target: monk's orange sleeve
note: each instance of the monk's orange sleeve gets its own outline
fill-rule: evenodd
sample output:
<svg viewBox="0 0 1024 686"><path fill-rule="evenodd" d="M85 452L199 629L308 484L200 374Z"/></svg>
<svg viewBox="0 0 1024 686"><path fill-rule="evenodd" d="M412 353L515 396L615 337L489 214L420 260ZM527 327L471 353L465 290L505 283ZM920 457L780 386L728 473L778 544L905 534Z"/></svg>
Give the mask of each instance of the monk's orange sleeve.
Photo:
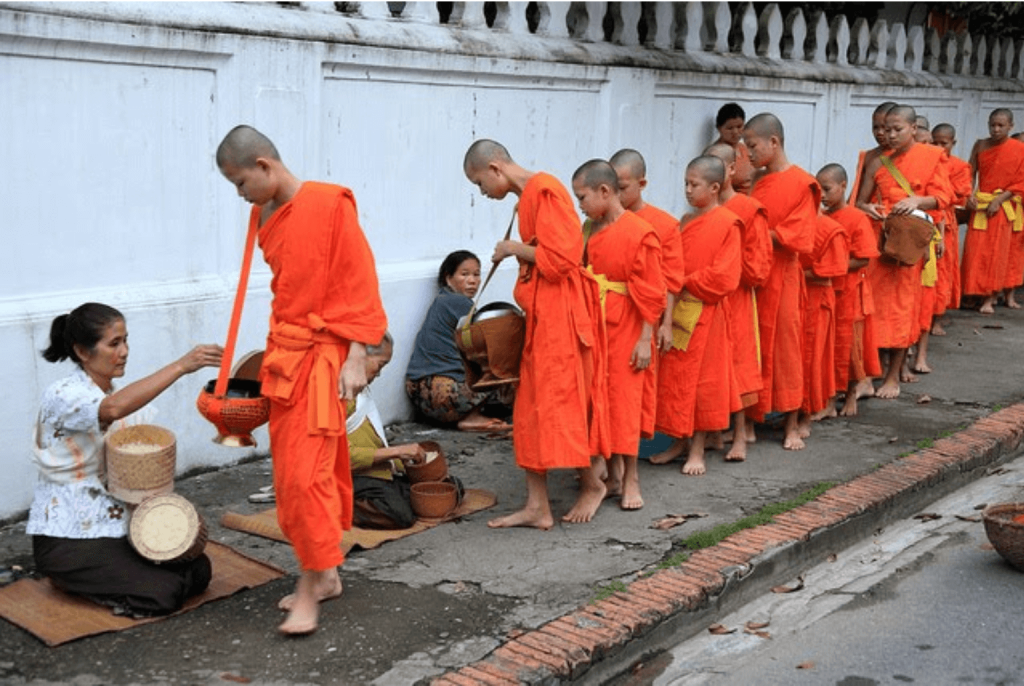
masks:
<svg viewBox="0 0 1024 686"><path fill-rule="evenodd" d="M653 325L659 321L664 309L666 287L662 272L661 248L657 235L653 230L644 235L632 264L627 285L629 296L638 309L644 321Z"/></svg>
<svg viewBox="0 0 1024 686"><path fill-rule="evenodd" d="M705 267L689 274L685 280L684 288L700 300L708 304L716 304L738 287L741 273L741 244L740 234L741 222L736 217L727 231L722 232L722 238L714 253L714 259Z"/></svg>
<svg viewBox="0 0 1024 686"><path fill-rule="evenodd" d="M536 268L542 278L552 282L561 282L578 268L582 259L582 228L572 204L546 188L541 190L537 203L535 231L536 247L535 260Z"/></svg>
<svg viewBox="0 0 1024 686"><path fill-rule="evenodd" d="M762 285L767 281L770 272L772 263L772 244L770 232L768 227L767 212L764 207L759 205L743 229L742 284L753 289Z"/></svg>

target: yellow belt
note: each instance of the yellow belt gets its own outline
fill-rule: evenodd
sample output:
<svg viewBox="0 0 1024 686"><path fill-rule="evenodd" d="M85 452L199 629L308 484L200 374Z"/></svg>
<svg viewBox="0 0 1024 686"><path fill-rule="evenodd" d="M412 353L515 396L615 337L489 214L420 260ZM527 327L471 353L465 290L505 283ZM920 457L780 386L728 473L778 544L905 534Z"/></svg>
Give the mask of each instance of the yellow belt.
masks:
<svg viewBox="0 0 1024 686"><path fill-rule="evenodd" d="M623 296L627 296L629 292L628 287L626 282L611 281L605 275L601 274L595 273L592 266L588 266L586 270L593 275L598 284L599 288L600 303L602 308L603 313L605 309L606 297L608 292L616 293Z"/></svg>
<svg viewBox="0 0 1024 686"><path fill-rule="evenodd" d="M686 351L703 309L703 302L688 292L684 290L681 297L676 301L673 311L672 347L677 350Z"/></svg>
<svg viewBox="0 0 1024 686"><path fill-rule="evenodd" d="M922 271L921 280L921 284L926 287L934 287L937 282L938 276L936 248L936 242L933 238L929 245L929 252L927 260Z"/></svg>
<svg viewBox="0 0 1024 686"><path fill-rule="evenodd" d="M995 198L1002 193L1003 189L997 189L991 193L976 191L975 196L978 202L971 227L978 230L988 230L988 215L984 212ZM1024 230L1024 210L1021 196L1016 195L1001 204L1002 208L1015 233Z"/></svg>

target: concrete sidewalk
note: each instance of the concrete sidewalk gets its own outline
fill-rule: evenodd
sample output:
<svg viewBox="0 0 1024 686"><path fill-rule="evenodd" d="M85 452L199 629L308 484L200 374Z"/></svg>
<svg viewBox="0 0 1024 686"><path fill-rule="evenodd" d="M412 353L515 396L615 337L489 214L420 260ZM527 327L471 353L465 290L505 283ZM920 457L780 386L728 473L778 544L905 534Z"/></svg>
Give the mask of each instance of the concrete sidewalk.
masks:
<svg viewBox="0 0 1024 686"><path fill-rule="evenodd" d="M640 465L646 507L637 512L623 512L609 499L589 525L558 525L551 531L487 529L488 518L519 508L526 493L522 476L514 465L510 442L407 423L391 427L393 442L438 439L449 456L452 470L467 486L495 490L500 500L494 509L367 551L354 551L342 569L345 597L323 605L321 631L302 640L277 637L277 599L292 588L293 576L163 622L82 640L52 650L7 622L0 622L0 681L7 683L263 683L410 684L432 680L440 684L601 682L653 651L707 627L714 617L772 585L791 580L804 567L973 478L990 464L1015 454L1024 429L1024 409L1010 406L1024 398L1018 359L1024 349L1024 313L999 308L990 318L966 311L949 313L946 337L932 339L930 360L936 372L911 385L896 401L864 400L859 418L823 421L800 453L781 450L781 433L763 427L746 463L723 463L720 453L710 453L705 477L683 477L678 466ZM211 537L295 572L289 547L217 526L224 511L256 512L245 497L270 481L270 461L262 460L181 480L176 489L198 505L211 526ZM658 569L677 542L696 532L739 519L768 504L786 500L824 481L845 484L771 524L690 556L684 565ZM31 569L30 543L21 521L0 530L0 562ZM552 475L551 493L558 515L570 507L576 495L572 473ZM650 527L668 514L707 513L668 531ZM623 586L629 590L592 602Z"/></svg>

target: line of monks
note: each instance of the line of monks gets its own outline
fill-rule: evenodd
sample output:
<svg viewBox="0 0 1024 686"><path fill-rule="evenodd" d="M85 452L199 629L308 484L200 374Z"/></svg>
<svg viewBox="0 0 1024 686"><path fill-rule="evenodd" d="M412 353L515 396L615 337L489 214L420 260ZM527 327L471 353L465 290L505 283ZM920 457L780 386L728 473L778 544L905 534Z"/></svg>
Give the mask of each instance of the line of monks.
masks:
<svg viewBox="0 0 1024 686"><path fill-rule="evenodd" d="M498 242L492 260L514 257L520 262L514 296L526 316L526 333L513 421L514 454L527 479L527 501L519 511L492 520L489 526L550 528L555 524L547 492L548 469L577 468L581 492L563 522L588 522L608 495L618 495L623 510L643 507L637 464L640 440L661 432L675 439L668 449L650 458L653 464L668 464L685 455L683 474L704 474L706 445L733 442L724 460L743 461L756 424L772 413L784 415L784 449L803 450L815 419L856 415L858 397L897 398L901 384L931 370L927 360L928 336L944 334L938 319L965 296L978 297L982 313L990 313L1002 293L1008 307L1018 307L1012 290L1024 282L1024 143L1011 137L1012 112L997 108L989 118L990 137L976 142L968 163L951 156L956 131L949 124L920 128L913 107L884 102L871 118L877 147L861 153L851 189L843 166L829 163L814 176L787 160L783 123L767 112L742 123L742 142L720 139L686 166L685 196L693 210L680 219L643 201L647 170L641 153L628 149L582 164L572 177L572 192L587 220L582 227L568 190L553 175L525 170L494 140L478 140L466 151L464 173L488 197L500 200L511 192L518 196L519 238ZM911 265L883 256L886 217L917 215L931 222L928 254ZM969 221L962 263L958 260L960 220Z"/></svg>

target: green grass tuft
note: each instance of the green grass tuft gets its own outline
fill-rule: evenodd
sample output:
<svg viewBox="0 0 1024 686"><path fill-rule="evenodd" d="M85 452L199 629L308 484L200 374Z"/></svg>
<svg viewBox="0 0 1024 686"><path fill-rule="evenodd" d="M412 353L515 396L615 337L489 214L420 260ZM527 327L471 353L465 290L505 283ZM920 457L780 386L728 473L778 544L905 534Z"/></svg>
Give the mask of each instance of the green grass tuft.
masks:
<svg viewBox="0 0 1024 686"><path fill-rule="evenodd" d="M609 598L617 592L624 592L628 590L624 582L619 580L615 580L607 584L598 588L594 595L590 600L590 604L594 604L602 600Z"/></svg>

